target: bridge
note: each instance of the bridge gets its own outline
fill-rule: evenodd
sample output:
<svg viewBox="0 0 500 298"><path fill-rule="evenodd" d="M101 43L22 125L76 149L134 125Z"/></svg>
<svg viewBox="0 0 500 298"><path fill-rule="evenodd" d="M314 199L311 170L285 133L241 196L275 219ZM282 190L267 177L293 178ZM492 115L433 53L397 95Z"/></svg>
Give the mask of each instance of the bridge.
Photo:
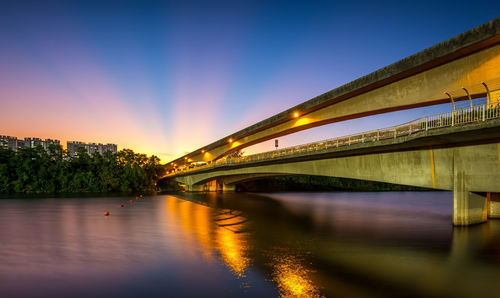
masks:
<svg viewBox="0 0 500 298"><path fill-rule="evenodd" d="M500 217L500 117L499 113L500 95L500 17L487 23L326 93L194 151L171 162L168 166L169 177L185 185L188 191L234 190L235 184L246 180L278 175L313 175L341 177L409 185L453 191L454 210L453 223L457 225L468 225L486 221L488 217ZM233 157L233 153L248 146L281 136L318 126L345 120L394 111L450 102L451 112L421 118L402 125L249 156ZM456 109L457 102L467 102L467 108Z"/></svg>

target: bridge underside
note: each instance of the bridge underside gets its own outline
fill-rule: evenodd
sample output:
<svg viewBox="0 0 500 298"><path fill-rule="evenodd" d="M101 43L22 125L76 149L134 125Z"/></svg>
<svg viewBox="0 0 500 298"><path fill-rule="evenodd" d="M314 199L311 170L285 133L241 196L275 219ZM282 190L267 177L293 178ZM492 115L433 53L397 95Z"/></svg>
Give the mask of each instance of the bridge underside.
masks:
<svg viewBox="0 0 500 298"><path fill-rule="evenodd" d="M234 190L235 184L247 180L278 175L307 175L326 176L357 179L390 183L453 191L453 224L458 225L469 225L484 222L490 217L500 217L500 198L495 194L500 192L500 143L478 144L459 147L411 150L396 152L378 153L344 157L319 159L294 162L221 169L174 177L175 180L185 185L188 191Z"/></svg>

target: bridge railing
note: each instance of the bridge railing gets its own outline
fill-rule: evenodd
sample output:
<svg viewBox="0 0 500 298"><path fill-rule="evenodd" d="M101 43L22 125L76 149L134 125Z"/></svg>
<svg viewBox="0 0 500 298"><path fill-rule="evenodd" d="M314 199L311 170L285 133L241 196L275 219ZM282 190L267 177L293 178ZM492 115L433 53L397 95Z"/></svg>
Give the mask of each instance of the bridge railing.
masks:
<svg viewBox="0 0 500 298"><path fill-rule="evenodd" d="M417 132L483 121L500 118L500 103L494 103L469 107L461 109L430 116L423 117L407 123L391 127L345 136L339 137L301 145L246 156L236 157L227 157L201 165L183 169L179 169L170 175L182 172L187 172L217 166L267 160L283 157L305 154L312 152L318 152L332 148L348 146L357 144L368 143L386 139L394 139L405 136L411 135Z"/></svg>

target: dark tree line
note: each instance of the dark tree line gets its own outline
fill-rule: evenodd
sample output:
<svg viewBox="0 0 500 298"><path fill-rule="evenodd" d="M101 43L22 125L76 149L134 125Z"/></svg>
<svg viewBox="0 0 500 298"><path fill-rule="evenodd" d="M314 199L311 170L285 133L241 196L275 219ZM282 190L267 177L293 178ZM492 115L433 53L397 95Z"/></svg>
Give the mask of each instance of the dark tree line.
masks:
<svg viewBox="0 0 500 298"><path fill-rule="evenodd" d="M241 183L236 186L240 191L261 192L290 191L416 191L427 190L427 189L418 187L378 182L344 178L320 176L299 175L301 176L279 176L260 179Z"/></svg>
<svg viewBox="0 0 500 298"><path fill-rule="evenodd" d="M0 193L62 193L85 192L126 192L155 190L158 179L164 175L164 166L161 165L158 157L135 153L129 149L124 149L115 154L108 151L101 155L97 153L90 156L84 148L79 148L78 157L67 158L67 153L59 146L51 145L48 152L41 147L20 149L16 152L0 148Z"/></svg>

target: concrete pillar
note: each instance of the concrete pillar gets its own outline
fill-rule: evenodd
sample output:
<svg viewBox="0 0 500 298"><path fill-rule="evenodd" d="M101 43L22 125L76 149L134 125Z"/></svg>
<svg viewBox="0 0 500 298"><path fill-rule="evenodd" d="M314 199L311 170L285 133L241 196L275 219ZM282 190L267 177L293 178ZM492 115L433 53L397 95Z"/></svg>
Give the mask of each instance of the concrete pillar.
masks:
<svg viewBox="0 0 500 298"><path fill-rule="evenodd" d="M203 184L199 185L195 185L197 184L193 185L187 185L185 186L185 190L188 192L200 192L205 191L205 188Z"/></svg>
<svg viewBox="0 0 500 298"><path fill-rule="evenodd" d="M217 190L217 184L216 180L212 180L205 183L205 190L209 192L216 192Z"/></svg>
<svg viewBox="0 0 500 298"><path fill-rule="evenodd" d="M222 192L223 190L223 183L221 181L217 180L216 183L216 192Z"/></svg>
<svg viewBox="0 0 500 298"><path fill-rule="evenodd" d="M464 172L455 170L454 173L453 200L453 224L457 226L466 226L486 222L488 215L488 208L487 197L468 191L467 186L467 180Z"/></svg>
<svg viewBox="0 0 500 298"><path fill-rule="evenodd" d="M236 188L236 185L234 184L225 184L224 182L223 187L223 192L234 192Z"/></svg>
<svg viewBox="0 0 500 298"><path fill-rule="evenodd" d="M492 193L488 192L487 194L488 204L488 218L500 218L500 193Z"/></svg>
<svg viewBox="0 0 500 298"><path fill-rule="evenodd" d="M217 181L216 186L217 184L217 189L215 189L219 192L234 192L236 187L236 185L234 184L224 183L226 182L222 179L218 180Z"/></svg>

